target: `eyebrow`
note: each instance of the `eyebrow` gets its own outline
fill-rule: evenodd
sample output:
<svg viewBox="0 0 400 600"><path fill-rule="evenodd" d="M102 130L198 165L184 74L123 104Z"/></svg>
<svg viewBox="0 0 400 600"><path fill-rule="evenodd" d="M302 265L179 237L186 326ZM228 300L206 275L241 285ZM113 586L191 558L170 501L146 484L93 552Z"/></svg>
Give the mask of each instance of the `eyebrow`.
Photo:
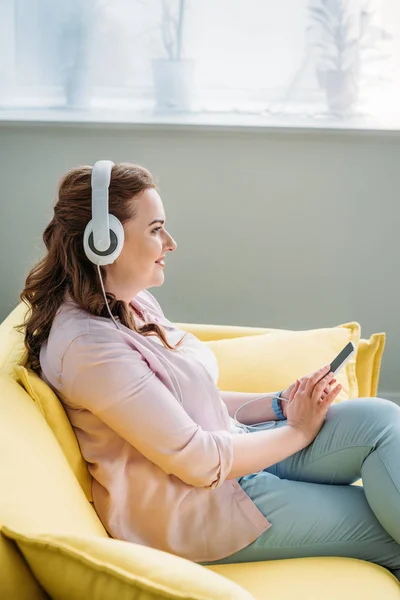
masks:
<svg viewBox="0 0 400 600"><path fill-rule="evenodd" d="M152 221L148 226L150 226L156 223L162 223L160 224L164 225L165 221L161 219L156 219Z"/></svg>

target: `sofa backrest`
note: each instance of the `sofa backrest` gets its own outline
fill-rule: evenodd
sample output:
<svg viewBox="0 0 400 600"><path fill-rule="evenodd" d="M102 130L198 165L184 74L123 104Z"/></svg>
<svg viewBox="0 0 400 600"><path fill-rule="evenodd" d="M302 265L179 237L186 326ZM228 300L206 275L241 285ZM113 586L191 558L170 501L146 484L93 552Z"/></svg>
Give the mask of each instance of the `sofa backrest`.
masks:
<svg viewBox="0 0 400 600"><path fill-rule="evenodd" d="M97 535L107 537L106 532L92 506L88 501L54 435L39 409L20 385L7 374L0 372L0 525L7 525L17 530L24 531Z"/></svg>
<svg viewBox="0 0 400 600"><path fill-rule="evenodd" d="M14 326L23 323L27 309L26 305L21 302L15 308L0 325L0 371L14 377L14 365L25 364L27 353L24 344L24 339L23 334L15 330Z"/></svg>
<svg viewBox="0 0 400 600"><path fill-rule="evenodd" d="M16 330L15 326L23 323L26 315L27 308L24 303L20 303L10 314L0 326L0 372L7 374L18 382L27 392L34 402L36 402L57 439L69 463L89 501L93 503L92 492L92 478L86 462L82 456L77 439L64 408L58 397L44 381L27 366L27 353L24 342L24 336L22 332Z"/></svg>
<svg viewBox="0 0 400 600"><path fill-rule="evenodd" d="M0 326L0 526L5 525L24 531L81 534L89 534L107 537L105 530L78 482L55 436L38 407L15 378L15 365L25 364L26 354L22 334L14 330L14 325L24 321L26 306L20 303ZM41 599L46 597L34 578L17 548L0 534L0 598Z"/></svg>

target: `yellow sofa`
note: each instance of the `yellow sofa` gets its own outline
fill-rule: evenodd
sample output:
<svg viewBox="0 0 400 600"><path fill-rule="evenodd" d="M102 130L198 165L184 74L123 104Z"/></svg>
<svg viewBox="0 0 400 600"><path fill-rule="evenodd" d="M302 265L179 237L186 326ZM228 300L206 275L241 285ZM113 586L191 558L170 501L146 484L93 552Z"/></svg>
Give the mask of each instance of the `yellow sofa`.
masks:
<svg viewBox="0 0 400 600"><path fill-rule="evenodd" d="M146 600L167 599L210 600L236 598L316 600L351 599L374 600L378 597L393 600L400 598L400 583L386 568L364 561L338 557L305 558L205 567L160 551L112 539L108 536L94 510L85 479L62 448L63 441L57 428L57 411L49 416L47 408L35 399L36 391L20 378L26 358L22 337L12 327L22 321L25 308L20 304L0 326L0 599L41 600L45 598L89 600L128 599ZM375 334L365 341L358 336L358 352L349 371L354 370L359 395L375 395L385 335ZM220 358L227 349L227 342L219 344L218 339L233 339L239 351L238 338L242 337L247 343L251 336L264 335L269 344L273 340L287 342L287 332L258 328L179 324L181 328L192 332L207 343L216 343L215 351ZM339 344L343 335L357 336L357 324L343 326L332 334ZM293 338L305 345L305 338L293 334ZM319 337L331 335L329 329Z"/></svg>

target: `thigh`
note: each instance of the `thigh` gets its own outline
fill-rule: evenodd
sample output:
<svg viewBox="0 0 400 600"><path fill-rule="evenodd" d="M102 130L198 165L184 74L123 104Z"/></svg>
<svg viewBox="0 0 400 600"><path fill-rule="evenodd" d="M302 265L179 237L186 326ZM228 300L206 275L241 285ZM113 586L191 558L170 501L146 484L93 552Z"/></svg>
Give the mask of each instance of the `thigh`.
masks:
<svg viewBox="0 0 400 600"><path fill-rule="evenodd" d="M272 526L251 544L238 552L218 562L244 562L318 556L340 556L356 558L377 563L389 569L400 569L400 547L381 526L368 504L362 487L318 484L281 479L269 472L263 471L239 479L240 486L252 499L260 510L271 522Z"/></svg>
<svg viewBox="0 0 400 600"><path fill-rule="evenodd" d="M374 449L388 427L397 420L400 425L400 409L396 404L381 398L358 398L332 405L328 410L325 422L313 442L307 447L272 466L267 470L281 478L307 482L330 484L350 484L360 479L362 466L365 459ZM274 427L282 427L287 425L287 421L278 421Z"/></svg>

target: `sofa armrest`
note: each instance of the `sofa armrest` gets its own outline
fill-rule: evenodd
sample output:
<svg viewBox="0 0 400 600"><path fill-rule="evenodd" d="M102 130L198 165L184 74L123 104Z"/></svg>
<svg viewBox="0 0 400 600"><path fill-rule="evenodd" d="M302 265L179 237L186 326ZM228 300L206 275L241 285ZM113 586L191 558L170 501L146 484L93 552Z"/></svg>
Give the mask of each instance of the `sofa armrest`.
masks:
<svg viewBox="0 0 400 600"><path fill-rule="evenodd" d="M360 397L375 397L377 393L382 357L385 345L386 337L386 333L375 333L368 339L360 339L357 356L356 365L356 372L358 383Z"/></svg>

